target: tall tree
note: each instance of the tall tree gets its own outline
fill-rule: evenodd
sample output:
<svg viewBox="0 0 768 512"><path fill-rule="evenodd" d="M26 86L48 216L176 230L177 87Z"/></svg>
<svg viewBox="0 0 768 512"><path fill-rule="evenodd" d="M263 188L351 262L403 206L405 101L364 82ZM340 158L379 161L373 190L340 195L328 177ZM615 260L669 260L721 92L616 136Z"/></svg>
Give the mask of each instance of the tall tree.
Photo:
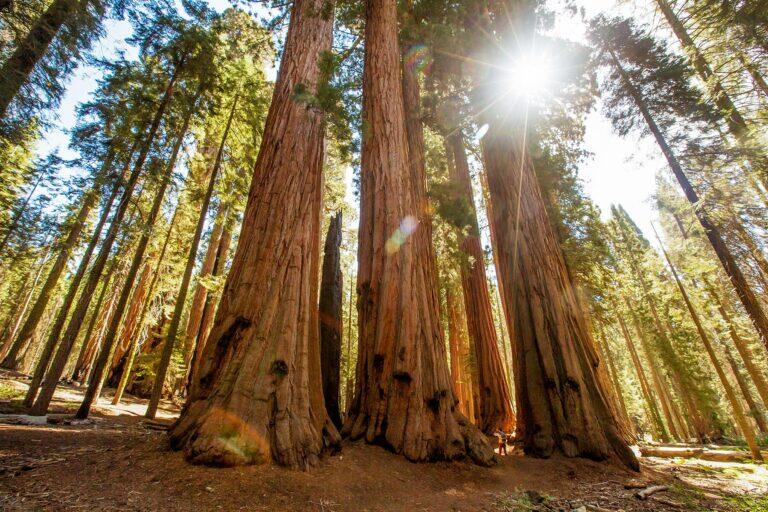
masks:
<svg viewBox="0 0 768 512"><path fill-rule="evenodd" d="M291 467L315 466L324 447L337 444L338 435L325 410L321 387L318 326L316 309L319 248L319 221L323 156L324 118L321 106L296 100L297 89L314 96L327 78L320 67L322 55L330 50L333 18L323 0L298 0L293 3L286 42L250 190L240 239L210 337L190 386L188 400L171 434L172 447L183 449L192 462L227 466L272 461Z"/></svg>
<svg viewBox="0 0 768 512"><path fill-rule="evenodd" d="M607 393L607 375L598 369L599 362L585 312L577 295L548 215L527 147L525 117L494 106L499 103L494 78L495 68L480 66L473 77L476 107L481 122L489 125L481 146L491 203L490 218L498 255L498 271L509 333L513 342L513 353L518 429L525 451L531 455L547 457L557 450L570 457L583 456L599 459L616 457L629 467L639 469L638 461L628 445L629 428L620 421ZM525 4L509 13L494 11L493 24L488 27L481 15L474 22L501 39L500 47L512 52L531 35L522 29L528 20Z"/></svg>
<svg viewBox="0 0 768 512"><path fill-rule="evenodd" d="M718 376L729 401L736 421L746 441L754 460L759 461L763 460L760 449L756 441L753 429L746 418L742 406L737 397L733 388L728 380L721 364L718 359L708 334L704 328L697 311L693 305L672 261L662 245L661 249L672 273L679 290L698 332L703 345Z"/></svg>
<svg viewBox="0 0 768 512"><path fill-rule="evenodd" d="M480 241L480 231L478 225L470 174L461 128L455 120L445 137L446 146L452 163L449 167L451 180L460 201L466 206L469 225L459 227L465 232L460 244L464 258L461 265L461 279L468 330L475 352L480 404L479 427L487 434L492 434L500 429L507 432L512 431L516 425L503 364L498 347L497 333L495 328L486 272L484 256Z"/></svg>
<svg viewBox="0 0 768 512"><path fill-rule="evenodd" d="M647 36L641 34L627 21L598 19L593 23L592 38L603 50L603 58L611 70L612 85L608 90L611 102L617 105L631 101L636 110L636 114L618 108L612 116L612 122L626 133L634 124L633 116L639 116L657 143L671 170L691 205L699 205L700 198L656 118L661 118L667 123L673 122L664 118L666 111L677 112L680 108L675 102L695 105L695 93L685 81L685 73L679 69L684 65L667 54L666 50ZM768 348L768 319L736 259L724 239L718 226L703 208L695 208L695 214L724 270L740 299L764 345ZM632 61L638 54L637 47L644 47L646 57ZM651 90L654 94L650 99L645 91Z"/></svg>
<svg viewBox="0 0 768 512"><path fill-rule="evenodd" d="M424 184L415 182L409 163L409 148L400 74L396 3L392 0L370 0L366 3L365 26L365 51L363 81L363 136L361 186L361 210L358 255L358 306L359 346L355 393L343 431L353 439L363 438L370 443L381 443L412 461L450 460L468 455L479 464L492 463L493 452L475 427L456 411L436 302L430 299L434 262L422 237L413 232L419 229L420 208L425 198L418 195Z"/></svg>
<svg viewBox="0 0 768 512"><path fill-rule="evenodd" d="M100 279L113 245L118 235L121 224L130 205L135 188L165 112L173 96L180 69L183 65L187 57L184 53L175 64L174 69L168 81L133 167L131 173L124 186L123 193L109 228L79 298L50 367L45 375L40 392L30 410L31 414L44 415L52 398L86 314L93 294ZM28 395L34 397L35 390L30 387Z"/></svg>

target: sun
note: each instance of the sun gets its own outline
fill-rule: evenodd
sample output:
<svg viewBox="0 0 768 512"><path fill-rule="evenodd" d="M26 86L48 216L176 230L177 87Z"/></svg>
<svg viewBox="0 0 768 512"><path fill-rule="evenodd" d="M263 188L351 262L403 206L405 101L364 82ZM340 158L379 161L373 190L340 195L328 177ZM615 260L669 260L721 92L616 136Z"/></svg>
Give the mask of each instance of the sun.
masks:
<svg viewBox="0 0 768 512"><path fill-rule="evenodd" d="M549 60L539 55L524 55L513 59L510 65L504 67L502 80L507 90L506 93L514 97L530 99L546 95L551 87L553 79L553 70Z"/></svg>

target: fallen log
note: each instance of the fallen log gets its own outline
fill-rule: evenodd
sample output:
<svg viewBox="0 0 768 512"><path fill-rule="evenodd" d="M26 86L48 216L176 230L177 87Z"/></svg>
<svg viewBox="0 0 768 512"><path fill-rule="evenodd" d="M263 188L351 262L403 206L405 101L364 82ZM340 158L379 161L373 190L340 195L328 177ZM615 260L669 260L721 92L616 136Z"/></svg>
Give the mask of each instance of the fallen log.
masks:
<svg viewBox="0 0 768 512"><path fill-rule="evenodd" d="M675 447L665 446L650 446L648 447L641 447L640 450L641 456L646 457L673 458L679 457L688 458L698 457L705 452L704 448Z"/></svg>
<svg viewBox="0 0 768 512"><path fill-rule="evenodd" d="M646 500L652 495L658 492L666 491L670 488L668 486L660 485L651 486L637 492L635 495L638 499L642 500Z"/></svg>
<svg viewBox="0 0 768 512"><path fill-rule="evenodd" d="M752 459L751 454L747 451L735 449L712 449L705 447L692 448L668 446L644 446L640 448L641 456L646 457L671 458L697 458L703 460L719 462L744 462Z"/></svg>

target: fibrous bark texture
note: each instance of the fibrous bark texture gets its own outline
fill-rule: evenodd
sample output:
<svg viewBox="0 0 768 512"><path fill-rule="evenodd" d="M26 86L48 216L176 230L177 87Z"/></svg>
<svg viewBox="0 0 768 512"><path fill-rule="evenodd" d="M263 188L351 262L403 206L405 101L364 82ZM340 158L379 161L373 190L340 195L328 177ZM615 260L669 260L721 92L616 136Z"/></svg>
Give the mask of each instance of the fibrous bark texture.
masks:
<svg viewBox="0 0 768 512"><path fill-rule="evenodd" d="M325 242L320 293L319 311L321 348L320 352L321 362L321 372L323 384L323 393L327 411L331 420L339 430L342 426L339 399L340 393L341 347L342 319L342 290L343 284L340 257L340 249L342 234L342 215L340 211L331 219Z"/></svg>
<svg viewBox="0 0 768 512"><path fill-rule="evenodd" d="M183 449L191 462L228 466L272 461L291 467L308 467L316 464L324 446L338 444L338 434L326 414L321 392L317 311L317 276L319 256L319 219L322 177L324 113L308 104L298 101L294 94L300 83L308 91L314 91L320 78L320 54L331 49L332 18L321 0L297 0L293 5L289 30L244 216L242 234L203 357L191 383L188 401L170 436L173 448Z"/></svg>
<svg viewBox="0 0 768 512"><path fill-rule="evenodd" d="M492 124L481 142L492 206L491 222L498 242L499 269L508 326L514 348L513 353L518 426L527 453L548 458L556 449L567 455L604 459L615 455L632 469L639 469L636 457L628 446L628 429L619 421L607 395L607 386L598 370L599 362L585 316L580 307L554 232L548 218L531 162L525 151L521 128L510 123L499 122Z"/></svg>
<svg viewBox="0 0 768 512"><path fill-rule="evenodd" d="M452 156L453 164L450 168L450 176L461 198L465 200L471 212L472 223L468 228L468 234L462 238L460 247L466 260L462 262L461 278L468 330L474 346L480 402L479 407L480 411L479 426L487 434L492 434L500 429L506 432L512 431L516 425L505 375L505 369L499 352L484 261L467 157L465 152L462 134L460 128L455 128L444 138Z"/></svg>
<svg viewBox="0 0 768 512"><path fill-rule="evenodd" d="M365 52L363 82L363 138L361 184L361 212L359 238L358 301L359 346L355 395L343 430L352 440L363 438L368 442L381 444L413 461L450 460L468 455L478 463L488 464L493 461L493 452L480 432L458 412L448 370L437 301L432 299L435 272L428 248L418 233L423 198L417 194L424 186L414 182L409 163L409 144L406 133L397 31L396 1L392 0L370 0L366 3Z"/></svg>
<svg viewBox="0 0 768 512"><path fill-rule="evenodd" d="M446 305L448 320L448 330L450 357L450 372L460 412L468 418L470 422L475 423L472 383L469 358L468 336L466 326L465 313L454 291L449 288L446 291Z"/></svg>

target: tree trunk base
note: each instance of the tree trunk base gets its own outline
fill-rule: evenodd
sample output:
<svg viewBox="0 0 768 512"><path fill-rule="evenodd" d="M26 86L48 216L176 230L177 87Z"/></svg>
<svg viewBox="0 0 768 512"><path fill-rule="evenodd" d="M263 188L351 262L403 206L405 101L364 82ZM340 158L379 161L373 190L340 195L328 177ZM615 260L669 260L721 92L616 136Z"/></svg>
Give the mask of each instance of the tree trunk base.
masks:
<svg viewBox="0 0 768 512"><path fill-rule="evenodd" d="M316 466L325 453L335 454L340 451L341 437L329 419L326 419L320 433L308 418L295 417L288 411L275 412L267 421L254 422L218 407L203 409L207 405L203 400L189 404L189 408L170 431L170 441L172 449L184 451L187 460L191 463L218 467L229 467L273 462L290 468L306 470Z"/></svg>
<svg viewBox="0 0 768 512"><path fill-rule="evenodd" d="M406 434L402 436L392 433L392 429L388 429L384 421L379 426L371 422L369 417L360 416L350 419L343 432L352 441L363 439L370 444L377 444L397 454L404 455L410 462L429 462L461 460L468 458L479 466L489 467L498 463L499 459L483 433L459 412L447 417L444 435L433 435L427 431L421 432L416 435Z"/></svg>

